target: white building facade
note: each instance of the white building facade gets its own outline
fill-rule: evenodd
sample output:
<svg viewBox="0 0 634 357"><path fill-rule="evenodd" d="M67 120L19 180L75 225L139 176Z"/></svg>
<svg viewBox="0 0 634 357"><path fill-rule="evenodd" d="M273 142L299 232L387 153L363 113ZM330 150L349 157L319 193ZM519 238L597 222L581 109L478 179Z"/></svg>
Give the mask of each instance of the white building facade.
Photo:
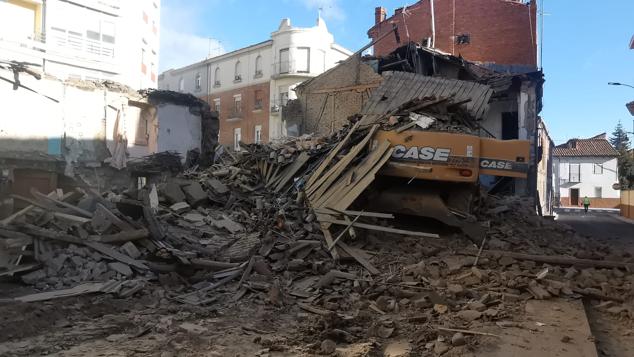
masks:
<svg viewBox="0 0 634 357"><path fill-rule="evenodd" d="M584 197L589 197L592 208L617 208L620 203L620 191L615 188L615 184L619 182L618 173L618 152L612 147L603 134L589 139L571 139L565 144L557 146L554 151L553 169L554 181L556 188L556 192L559 196L559 205L565 207L578 207L582 205Z"/></svg>
<svg viewBox="0 0 634 357"><path fill-rule="evenodd" d="M289 99L296 99L294 89L299 83L316 76L333 67L339 62L349 57L352 52L336 44L323 19L318 18L316 26L308 28L292 27L289 19L282 20L278 30L272 33L270 39L241 49L208 59L177 69L170 69L159 76L158 88L190 93L208 102L220 115L220 143L238 149L240 142L250 143L273 140L286 135L285 126L281 113L281 109Z"/></svg>
<svg viewBox="0 0 634 357"><path fill-rule="evenodd" d="M137 0L133 1L111 0L10 0L0 2L0 61L10 61L27 62L41 66L43 72L61 79L98 80L110 80L125 84L135 89L156 88L159 47L160 0Z"/></svg>

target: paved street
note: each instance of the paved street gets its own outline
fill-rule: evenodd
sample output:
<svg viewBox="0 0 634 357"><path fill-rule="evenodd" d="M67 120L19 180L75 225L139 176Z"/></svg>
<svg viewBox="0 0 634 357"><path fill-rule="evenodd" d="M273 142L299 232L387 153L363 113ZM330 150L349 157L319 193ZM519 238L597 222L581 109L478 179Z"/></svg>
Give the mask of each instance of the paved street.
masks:
<svg viewBox="0 0 634 357"><path fill-rule="evenodd" d="M630 238L634 240L634 224L621 220L614 214L608 213L589 212L587 215L582 212L576 213L560 213L558 220L571 226L580 234L587 235L600 239L623 239Z"/></svg>

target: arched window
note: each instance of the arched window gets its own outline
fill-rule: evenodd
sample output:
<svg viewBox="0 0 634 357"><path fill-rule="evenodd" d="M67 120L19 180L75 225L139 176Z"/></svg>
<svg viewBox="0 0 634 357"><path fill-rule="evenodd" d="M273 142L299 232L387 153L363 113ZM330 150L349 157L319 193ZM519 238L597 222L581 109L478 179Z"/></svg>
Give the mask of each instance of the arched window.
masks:
<svg viewBox="0 0 634 357"><path fill-rule="evenodd" d="M255 64L255 77L259 77L262 76L262 59L261 55L259 55L256 57Z"/></svg>
<svg viewBox="0 0 634 357"><path fill-rule="evenodd" d="M235 81L241 81L242 77L241 76L241 62L239 61L237 61L235 65L234 78Z"/></svg>
<svg viewBox="0 0 634 357"><path fill-rule="evenodd" d="M220 69L221 68L217 67L214 72L214 86L220 86L221 82L220 81Z"/></svg>

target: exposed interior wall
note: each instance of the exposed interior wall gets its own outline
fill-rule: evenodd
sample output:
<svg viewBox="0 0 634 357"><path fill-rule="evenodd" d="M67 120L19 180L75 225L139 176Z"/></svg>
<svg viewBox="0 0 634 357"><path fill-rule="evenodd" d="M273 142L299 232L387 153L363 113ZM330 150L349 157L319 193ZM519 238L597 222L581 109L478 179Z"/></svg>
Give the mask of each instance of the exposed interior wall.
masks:
<svg viewBox="0 0 634 357"><path fill-rule="evenodd" d="M187 151L194 149L200 149L201 141L201 116L190 113L189 108L170 104L160 104L157 109L158 131L158 152L169 151L177 151L185 158Z"/></svg>
<svg viewBox="0 0 634 357"><path fill-rule="evenodd" d="M554 143L550 137L548 131L544 122L540 119L538 123L538 155L536 183L537 195L543 216L552 214L554 199L553 174L552 175L553 163L553 158L552 154L554 147Z"/></svg>
<svg viewBox="0 0 634 357"><path fill-rule="evenodd" d="M339 91L335 89L360 85L376 83L378 87L383 78L373 70L369 65L362 63L359 56L353 56L340 65L305 83L298 88L297 92L303 114L302 118L287 118L287 127L293 124L297 125L302 133L309 133L328 134L346 124L349 116L359 113L364 103L368 98L373 88L368 89Z"/></svg>
<svg viewBox="0 0 634 357"><path fill-rule="evenodd" d="M158 114L154 105L147 104L139 105L143 99L134 92L126 92L110 88L91 82L66 82L45 78L38 80L29 75L22 73L20 77L21 84L39 93L20 87L14 91L12 84L3 80L0 84L0 151L7 152L47 154L66 162L67 174L71 174L73 166L85 164L99 165L114 152L115 138L122 134L127 143L126 149L129 159L138 158L157 151L176 150L185 156L189 149L200 148L202 135L200 113L192 114L188 105L169 104L159 105ZM6 78L13 78L12 72L0 70L0 75ZM118 121L118 132L114 132Z"/></svg>

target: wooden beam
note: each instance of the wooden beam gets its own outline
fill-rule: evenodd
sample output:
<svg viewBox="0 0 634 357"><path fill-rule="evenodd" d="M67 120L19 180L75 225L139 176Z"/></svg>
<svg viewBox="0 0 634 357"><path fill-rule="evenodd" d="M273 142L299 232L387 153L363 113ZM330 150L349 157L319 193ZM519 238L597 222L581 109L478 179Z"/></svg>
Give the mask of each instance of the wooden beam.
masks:
<svg viewBox="0 0 634 357"><path fill-rule="evenodd" d="M91 218L93 216L92 212L87 211L76 206L63 201L57 200L41 193L35 189L31 187L30 193L35 197L54 204L67 208L80 215Z"/></svg>
<svg viewBox="0 0 634 357"><path fill-rule="evenodd" d="M355 132L359 125L359 121L353 125L344 138L333 148L319 166L310 177L306 185L307 189L311 187L313 183L317 180L322 173L336 156L342 148L346 145L350 138L353 133Z"/></svg>
<svg viewBox="0 0 634 357"><path fill-rule="evenodd" d="M131 230L119 232L119 233L103 235L92 235L87 238L91 241L106 243L118 243L136 240L147 238L149 234L148 230L143 228L144 229Z"/></svg>
<svg viewBox="0 0 634 357"><path fill-rule="evenodd" d="M321 89L307 93L308 94L324 94L340 92L353 91L364 91L372 88L376 88L383 82L381 81L375 82L355 85L342 87Z"/></svg>
<svg viewBox="0 0 634 357"><path fill-rule="evenodd" d="M416 231L412 231L393 228L375 225L357 222L353 222L352 225L354 227L385 232L406 235L430 238L439 238L438 234L420 232ZM323 223L324 222L340 225L348 225L349 223L343 220L332 219L330 218L321 219Z"/></svg>
<svg viewBox="0 0 634 357"><path fill-rule="evenodd" d="M613 261L582 259L571 257L555 255L541 255L527 254L498 250L483 250L481 255L496 256L505 256L520 260L524 260L557 265L587 267L618 268L634 270L634 264L630 263ZM471 255L477 255L478 251L476 250L468 250L460 252L460 254Z"/></svg>
<svg viewBox="0 0 634 357"><path fill-rule="evenodd" d="M363 255L359 254L359 251L355 248L349 246L340 240L337 244L341 249L353 258L368 271L371 275L377 275L381 272L369 262Z"/></svg>

